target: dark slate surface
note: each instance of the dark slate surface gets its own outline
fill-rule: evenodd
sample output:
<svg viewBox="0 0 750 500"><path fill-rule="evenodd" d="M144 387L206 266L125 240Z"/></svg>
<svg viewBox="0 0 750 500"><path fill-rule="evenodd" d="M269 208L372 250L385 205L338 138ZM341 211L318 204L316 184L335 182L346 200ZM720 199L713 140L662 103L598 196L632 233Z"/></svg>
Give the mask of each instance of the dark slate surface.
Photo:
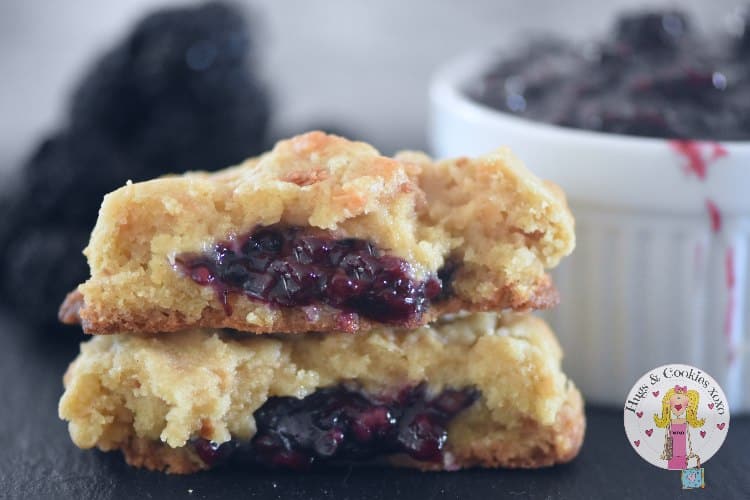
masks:
<svg viewBox="0 0 750 500"><path fill-rule="evenodd" d="M68 362L75 356L81 335L72 330L33 331L15 322L6 315L0 315L0 382L2 386L0 393L0 498L100 499L121 498L159 499L178 498L358 499L519 498L619 499L724 498L750 498L750 418L734 418L726 444L706 466L707 486L704 491L681 491L678 473L655 468L637 457L625 439L620 411L593 409L588 410L588 431L582 453L573 463L552 469L533 471L475 470L452 473L423 473L406 470L375 468L336 469L303 473L251 470L237 463L206 473L180 477L129 469L118 454L77 450L69 440L65 424L57 419L57 401L62 391L61 376Z"/></svg>

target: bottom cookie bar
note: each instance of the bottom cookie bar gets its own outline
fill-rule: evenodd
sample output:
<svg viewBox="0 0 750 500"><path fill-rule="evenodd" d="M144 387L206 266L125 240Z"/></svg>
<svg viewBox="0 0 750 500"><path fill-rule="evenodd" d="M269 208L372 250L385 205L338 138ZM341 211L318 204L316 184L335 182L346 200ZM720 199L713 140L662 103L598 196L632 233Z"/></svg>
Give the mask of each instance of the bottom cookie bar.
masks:
<svg viewBox="0 0 750 500"><path fill-rule="evenodd" d="M224 331L198 330L146 337L129 334L96 337L81 346L81 353L65 374L65 392L60 402L60 417L69 421L70 436L80 448L121 449L130 465L176 473L189 473L214 466L234 453L266 465L303 469L319 464L375 461L420 468L452 470L467 467L542 467L571 460L580 448L585 427L581 396L560 369L561 349L543 321L531 316L482 313L444 319L416 330L378 329L366 335L338 334L311 334L303 336L253 336Z"/></svg>

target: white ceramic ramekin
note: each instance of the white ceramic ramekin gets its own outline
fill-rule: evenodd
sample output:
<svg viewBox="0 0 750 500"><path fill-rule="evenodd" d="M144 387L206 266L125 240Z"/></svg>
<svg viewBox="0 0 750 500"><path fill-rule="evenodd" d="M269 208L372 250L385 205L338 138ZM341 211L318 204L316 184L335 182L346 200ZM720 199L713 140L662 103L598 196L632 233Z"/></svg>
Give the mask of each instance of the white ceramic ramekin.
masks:
<svg viewBox="0 0 750 500"><path fill-rule="evenodd" d="M569 129L525 120L481 105L466 96L464 90L494 58L490 52L467 56L445 66L436 74L431 87L430 141L435 157L481 154L507 144L536 173L559 184L566 192L576 219L577 249L553 274L562 299L561 306L547 314L566 352L566 369L592 403L622 406L633 383L646 371L669 362L694 365L712 375L726 391L732 411L750 411L750 142L677 142Z"/></svg>

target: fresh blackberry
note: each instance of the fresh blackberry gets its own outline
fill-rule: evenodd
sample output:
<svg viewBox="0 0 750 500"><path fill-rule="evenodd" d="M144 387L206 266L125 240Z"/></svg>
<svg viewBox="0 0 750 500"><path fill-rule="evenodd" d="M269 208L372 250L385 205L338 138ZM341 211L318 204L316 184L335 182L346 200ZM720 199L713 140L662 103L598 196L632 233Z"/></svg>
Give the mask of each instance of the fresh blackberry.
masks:
<svg viewBox="0 0 750 500"><path fill-rule="evenodd" d="M6 286L0 288L0 293L6 295L5 303L17 305L13 310L31 323L49 324L55 317L57 309L64 296L88 276L81 250L86 244L87 236L94 224L103 194L120 184L113 180L127 176L127 165L111 150L98 141L84 141L61 133L43 142L22 170L18 186L4 204L0 227L0 266L5 267ZM49 271L44 264L30 264L38 251L47 256L42 261L51 261L57 266L71 268L64 271ZM40 248L38 235L47 233L49 228L55 228L51 234L49 248ZM68 245L61 243L66 232L70 232ZM59 273L68 279L58 279L55 273ZM34 295L33 300L25 295Z"/></svg>
<svg viewBox="0 0 750 500"><path fill-rule="evenodd" d="M29 229L17 235L7 248L6 258L2 260L3 272L3 290L7 301L22 317L31 319L36 324L55 324L57 317L57 307L66 293L74 289L76 285L87 278L88 270L84 257L81 253L88 240L88 232L54 227L40 227Z"/></svg>
<svg viewBox="0 0 750 500"><path fill-rule="evenodd" d="M248 27L237 9L218 3L212 3L194 7L163 10L144 18L128 38L97 62L74 95L71 108L71 125L73 133L87 136L94 131L102 131L115 147L130 154L145 171L155 175L168 171L215 168L232 164L261 151L269 112L268 96L251 69L253 61Z"/></svg>
<svg viewBox="0 0 750 500"><path fill-rule="evenodd" d="M91 135L85 137L62 133L53 136L44 141L22 170L22 181L17 198L15 217L27 224L64 224L68 226L92 229L104 194L124 184L127 179L142 180L146 178L138 168L132 168L133 163L128 156L118 151L100 135Z"/></svg>

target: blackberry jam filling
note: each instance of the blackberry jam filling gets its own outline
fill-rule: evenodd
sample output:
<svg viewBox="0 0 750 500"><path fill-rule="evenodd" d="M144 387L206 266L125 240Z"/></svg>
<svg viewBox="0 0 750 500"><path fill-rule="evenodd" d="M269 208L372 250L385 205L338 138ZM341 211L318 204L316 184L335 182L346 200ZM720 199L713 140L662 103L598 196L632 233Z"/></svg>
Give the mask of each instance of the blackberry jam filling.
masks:
<svg viewBox="0 0 750 500"><path fill-rule="evenodd" d="M667 10L629 13L620 17L607 38L597 42L580 45L557 40L539 40L529 44L515 55L497 60L466 90L475 100L500 110L533 120L574 128L639 136L679 139L750 140L750 10L744 17L734 16L732 20L733 29L725 34L706 37L693 27L692 20L682 12Z"/></svg>
<svg viewBox="0 0 750 500"><path fill-rule="evenodd" d="M292 227L267 226L258 228L248 235L234 240L218 242L211 252L200 254L180 254L175 259L177 267L198 284L215 287L228 315L231 311L228 300L230 294L243 294L253 300L283 307L291 307L324 304L385 323L408 324L419 320L431 300L440 296L443 288L441 280L435 277L422 281L414 280L411 266L403 259L387 255L370 242L356 238L335 239L325 232Z"/></svg>
<svg viewBox="0 0 750 500"><path fill-rule="evenodd" d="M360 461L400 452L420 461L440 463L443 459L443 450L447 437L447 428L452 419L463 410L471 406L479 398L479 392L474 388L446 389L432 398L427 395L425 383L404 389L394 396L376 397L345 385L321 389L302 399L290 397L272 397L254 413L257 431L249 446L249 453L254 461L267 465L296 469L308 468L315 464L333 461ZM207 465L214 465L229 454L237 445L231 442L218 446L203 439L198 439L192 443L197 453Z"/></svg>

